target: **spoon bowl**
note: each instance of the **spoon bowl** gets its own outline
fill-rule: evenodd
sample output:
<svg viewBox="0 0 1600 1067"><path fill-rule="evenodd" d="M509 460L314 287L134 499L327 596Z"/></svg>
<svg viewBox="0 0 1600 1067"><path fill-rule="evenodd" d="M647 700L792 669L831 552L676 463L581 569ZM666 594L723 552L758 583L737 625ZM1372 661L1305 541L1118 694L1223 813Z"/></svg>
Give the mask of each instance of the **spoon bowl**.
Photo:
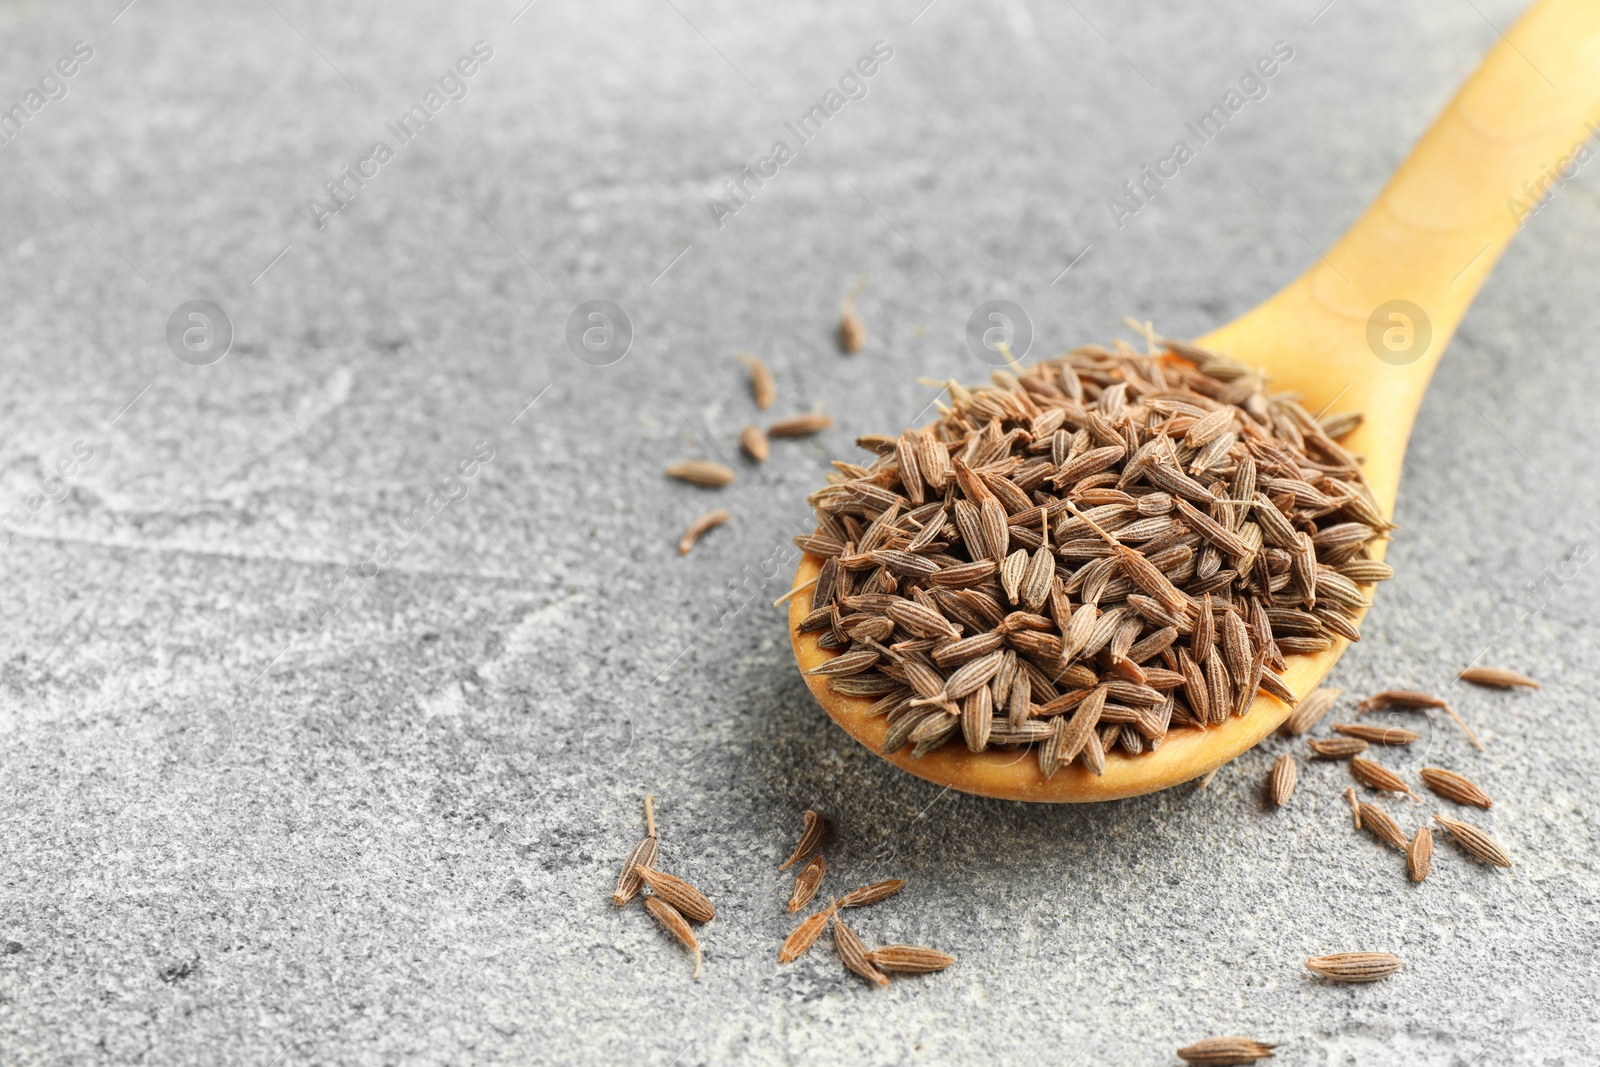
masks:
<svg viewBox="0 0 1600 1067"><path fill-rule="evenodd" d="M1488 55L1358 221L1300 277L1252 310L1194 342L1263 371L1277 388L1298 393L1311 411L1364 413L1365 419L1342 444L1364 459L1363 474L1385 516L1392 516L1408 437L1432 372L1470 303L1529 212L1557 173L1600 125L1600 5L1588 0L1538 0ZM1101 801L1154 792L1204 775L1256 745L1287 718L1291 706L1262 693L1247 714L1203 730L1173 730L1158 750L1139 755L1109 754L1099 777L1075 762L1046 779L1030 748L973 752L951 743L916 759L906 749L883 757L918 777L962 791L1001 798L1045 802ZM836 724L880 755L888 724L866 713L872 701L838 695L821 675L805 675L814 696ZM812 608L810 587L824 561L807 553L797 568L789 622L795 655L803 674L833 657L798 626ZM1298 698L1312 692L1349 644L1339 638L1322 654L1288 656L1283 680ZM1374 558L1382 558L1382 541L1373 545Z"/></svg>

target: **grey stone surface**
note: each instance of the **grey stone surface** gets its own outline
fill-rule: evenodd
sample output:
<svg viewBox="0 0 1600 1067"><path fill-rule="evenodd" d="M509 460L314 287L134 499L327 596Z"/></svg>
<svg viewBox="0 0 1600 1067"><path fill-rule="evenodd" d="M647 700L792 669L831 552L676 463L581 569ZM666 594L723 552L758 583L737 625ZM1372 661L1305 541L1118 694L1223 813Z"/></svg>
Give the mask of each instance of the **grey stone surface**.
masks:
<svg viewBox="0 0 1600 1067"><path fill-rule="evenodd" d="M1444 760L1483 781L1499 802L1483 817L1518 859L1510 873L1475 867L1443 840L1431 881L1412 888L1398 858L1348 828L1340 767L1309 766L1291 808L1265 811L1258 789L1282 741L1243 756L1209 786L1090 808L1028 807L948 793L895 771L830 727L795 674L779 611L805 496L858 433L912 422L936 394L917 378L984 375L960 340L968 312L993 296L1028 308L1042 354L1118 333L1125 312L1187 336L1245 310L1300 270L1352 220L1517 11L1516 2L1160 5L973 3L749 6L716 0L355 4L0 4L0 104L18 99L79 39L95 55L0 153L1 508L25 508L4 536L0 772L0 1061L8 1063L1171 1063L1176 1046L1219 1031L1278 1039L1282 1064L1596 1063L1595 627L1596 428L1595 175L1585 170L1521 234L1466 321L1420 413L1402 488L1393 580L1332 682L1356 694L1394 683L1446 688L1490 743L1480 756L1442 727L1396 763ZM774 869L809 805L838 821L829 890L897 874L911 887L856 923L868 938L929 942L960 954L954 970L875 991L845 976L826 949L779 969L788 879ZM657 796L667 861L718 900L701 981L645 915L606 900L648 790ZM1104 202L1280 38L1296 53L1258 100L1119 231ZM494 57L320 232L304 204L480 39ZM895 54L840 113L719 230L705 204L881 39ZM780 413L822 407L840 424L751 468L734 450L752 410L735 352L757 350L777 370ZM579 363L563 342L571 309L596 297L621 303L637 328L631 352L609 368ZM208 368L178 362L164 341L170 311L196 297L217 301L236 327L232 352ZM1408 966L1377 987L1328 988L1300 968L1308 953L1396 950ZM1536 695L1469 692L1449 679L1482 651L1547 683ZM731 454L742 479L718 494L665 481L664 461ZM867 350L842 359L828 339L842 295L863 274ZM672 551L681 527L713 503L735 515L685 560ZM329 588L386 545L395 556L323 619ZM31 497L75 446L92 451L51 503ZM412 536L393 526L420 506L431 519ZM493 459L449 481L480 442ZM1409 829L1423 809L1391 804Z"/></svg>

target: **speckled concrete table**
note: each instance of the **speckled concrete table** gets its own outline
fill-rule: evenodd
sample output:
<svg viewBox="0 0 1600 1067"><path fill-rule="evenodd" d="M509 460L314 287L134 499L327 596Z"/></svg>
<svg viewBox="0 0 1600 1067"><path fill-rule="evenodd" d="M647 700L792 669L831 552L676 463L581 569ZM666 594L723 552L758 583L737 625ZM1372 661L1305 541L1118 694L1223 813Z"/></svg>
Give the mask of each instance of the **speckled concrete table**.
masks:
<svg viewBox="0 0 1600 1067"><path fill-rule="evenodd" d="M1356 694L1396 683L1445 688L1490 744L1480 756L1441 725L1399 763L1446 758L1494 791L1489 824L1517 857L1509 873L1470 865L1444 840L1429 883L1408 885L1398 856L1350 830L1339 766L1308 766L1292 807L1265 811L1259 784L1281 740L1228 766L1209 786L1091 808L1026 807L947 793L897 772L844 738L814 707L792 665L781 611L806 495L857 434L911 423L937 394L917 379L986 375L962 339L973 306L1000 297L1026 308L1042 354L1120 333L1125 312L1185 337L1249 308L1337 238L1517 12L1515 2L1155 5L905 2L752 8L718 0L352 5L98 1L0 4L0 104L22 104L1 149L3 682L0 697L0 1063L1171 1063L1176 1046L1219 1031L1279 1040L1282 1064L1587 1064L1598 1059L1594 687L1596 518L1596 176L1584 168L1530 221L1464 324L1420 414L1399 504L1394 579L1332 682ZM838 822L831 889L897 874L908 890L858 921L870 937L933 943L961 956L950 972L870 990L824 951L779 969L788 879L775 868L812 805ZM606 899L648 790L657 796L666 856L717 900L702 979L643 914ZM1246 106L1134 214L1107 206L1280 40L1294 53ZM777 371L780 413L822 408L839 426L750 467L734 448L753 412L736 352L758 351ZM1300 967L1307 954L1361 948L1395 950L1408 966L1376 987L1325 987ZM573 309L599 298L622 306L633 330L627 353L568 350ZM1450 678L1477 656L1543 678L1537 694L1469 692ZM727 456L742 477L718 493L666 481L665 461ZM829 340L841 298L862 275L867 349L842 358ZM715 503L734 515L685 559L673 547L687 520Z"/></svg>

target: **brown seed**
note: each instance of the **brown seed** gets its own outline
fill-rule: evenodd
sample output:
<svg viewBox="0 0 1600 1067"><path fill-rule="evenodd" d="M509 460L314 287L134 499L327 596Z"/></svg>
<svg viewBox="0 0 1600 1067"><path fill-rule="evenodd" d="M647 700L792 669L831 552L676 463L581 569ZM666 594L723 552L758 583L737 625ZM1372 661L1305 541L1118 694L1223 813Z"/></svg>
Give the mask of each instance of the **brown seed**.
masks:
<svg viewBox="0 0 1600 1067"><path fill-rule="evenodd" d="M647 909L657 922L687 948L694 952L696 964L693 978L698 979L701 969L702 959L700 947L693 931L682 914L663 899L655 896L646 896L644 903Z"/></svg>
<svg viewBox="0 0 1600 1067"><path fill-rule="evenodd" d="M637 869L639 874L651 891L691 920L698 922L707 922L714 918L715 912L712 903L697 889L682 879L641 864Z"/></svg>
<svg viewBox="0 0 1600 1067"><path fill-rule="evenodd" d="M1355 983L1376 981L1393 974L1401 968L1402 962L1396 955L1380 952L1349 952L1309 958L1306 963L1306 968L1332 981Z"/></svg>
<svg viewBox="0 0 1600 1067"><path fill-rule="evenodd" d="M768 436L774 438L787 438L809 436L834 425L834 420L828 415L821 413L805 413L777 421L768 427Z"/></svg>
<svg viewBox="0 0 1600 1067"><path fill-rule="evenodd" d="M797 877L787 909L793 914L808 905L815 896L826 873L827 866L824 854L816 853Z"/></svg>
<svg viewBox="0 0 1600 1067"><path fill-rule="evenodd" d="M1356 756L1350 760L1351 775L1367 787L1384 792L1402 793L1415 800L1419 799L1398 775L1387 767L1369 760Z"/></svg>
<svg viewBox="0 0 1600 1067"><path fill-rule="evenodd" d="M1439 709L1445 711L1455 722L1472 744L1481 751L1485 748L1476 735L1449 703L1434 695L1411 690L1387 690L1362 700L1359 705L1362 712L1394 708L1409 710L1422 709Z"/></svg>
<svg viewBox="0 0 1600 1067"><path fill-rule="evenodd" d="M704 533L728 521L731 515L725 510L718 509L706 513L695 519L685 531L678 544L679 555L687 555Z"/></svg>
<svg viewBox="0 0 1600 1067"><path fill-rule="evenodd" d="M894 944L875 949L868 953L868 961L881 970L909 973L931 973L947 968L957 961L955 956L925 947Z"/></svg>
<svg viewBox="0 0 1600 1067"><path fill-rule="evenodd" d="M1292 736L1302 735L1310 729L1327 714L1343 691L1338 689L1324 687L1316 690L1301 700L1285 722L1283 728L1286 733Z"/></svg>
<svg viewBox="0 0 1600 1067"><path fill-rule="evenodd" d="M1432 830L1424 825L1417 830L1407 848L1407 863L1409 876L1414 883L1419 883L1425 880L1430 872L1433 849Z"/></svg>
<svg viewBox="0 0 1600 1067"><path fill-rule="evenodd" d="M757 407L762 410L770 409L776 398L776 388L774 376L770 370L759 358L749 353L741 353L740 357L749 369L751 390Z"/></svg>
<svg viewBox="0 0 1600 1067"><path fill-rule="evenodd" d="M1460 679L1467 682L1484 686L1500 688L1526 687L1536 689L1541 688L1540 683L1526 676L1507 670L1484 667L1473 667L1461 672Z"/></svg>
<svg viewBox="0 0 1600 1067"><path fill-rule="evenodd" d="M750 458L758 462L766 462L770 455L770 444L766 435L759 427L752 424L745 427L741 432L739 440L742 451Z"/></svg>
<svg viewBox="0 0 1600 1067"><path fill-rule="evenodd" d="M1425 767L1418 771L1424 785L1437 795L1460 804L1471 805L1486 809L1493 807L1493 801L1479 786L1460 774L1436 767Z"/></svg>
<svg viewBox="0 0 1600 1067"><path fill-rule="evenodd" d="M1354 828L1357 830L1362 830L1361 803L1358 798L1354 786L1346 788L1345 796L1352 810L1353 816Z"/></svg>
<svg viewBox="0 0 1600 1067"><path fill-rule="evenodd" d="M836 914L833 918L833 937L840 958L847 968L858 975L880 986L889 986L889 978L880 971L871 961L868 950L859 937L839 920Z"/></svg>
<svg viewBox="0 0 1600 1067"><path fill-rule="evenodd" d="M790 857L779 866L780 871L786 869L807 856L816 849L829 829L827 821L815 811L809 810L804 813L802 835Z"/></svg>
<svg viewBox="0 0 1600 1067"><path fill-rule="evenodd" d="M1225 1036L1208 1038L1177 1050L1178 1057L1188 1063L1213 1067L1226 1067L1253 1063L1261 1059L1273 1057L1275 1045L1240 1036Z"/></svg>
<svg viewBox="0 0 1600 1067"><path fill-rule="evenodd" d="M1296 786L1298 770L1296 762L1292 756L1286 753L1280 756L1273 766L1269 778L1269 795L1274 806L1282 807L1290 800Z"/></svg>
<svg viewBox="0 0 1600 1067"><path fill-rule="evenodd" d="M634 846L625 860L612 896L613 903L621 907L630 902L638 892L642 881L638 869L642 865L647 866L654 862L657 851L657 839L653 836L647 836Z"/></svg>
<svg viewBox="0 0 1600 1067"><path fill-rule="evenodd" d="M1447 829L1462 848L1475 857L1492 865L1508 868L1512 867L1512 861L1505 849L1495 838L1476 826L1444 816L1435 814L1433 818Z"/></svg>
<svg viewBox="0 0 1600 1067"><path fill-rule="evenodd" d="M877 903L894 895L904 888L906 883L900 879L890 879L853 889L839 899L838 906L842 908L849 907L862 907Z"/></svg>
<svg viewBox="0 0 1600 1067"><path fill-rule="evenodd" d="M1332 729L1344 735L1361 739L1374 744L1393 746L1409 744L1419 739L1420 735L1413 731L1399 727L1388 727L1371 724L1337 724Z"/></svg>
<svg viewBox="0 0 1600 1067"><path fill-rule="evenodd" d="M830 902L829 908L813 914L803 921L785 940L780 949L779 962L785 964L793 961L810 949L840 906L836 903Z"/></svg>
<svg viewBox="0 0 1600 1067"><path fill-rule="evenodd" d="M837 333L839 345L843 352L850 354L857 352L864 346L866 339L866 330L863 322L854 309L852 301L847 301L842 311Z"/></svg>
<svg viewBox="0 0 1600 1067"><path fill-rule="evenodd" d="M692 460L674 464L666 469L666 475L702 487L720 487L728 485L736 479L736 472L726 466L702 460Z"/></svg>
<svg viewBox="0 0 1600 1067"><path fill-rule="evenodd" d="M1403 851L1408 850L1408 841L1398 825L1387 813L1374 805L1363 802L1359 804L1361 828L1365 829L1380 840Z"/></svg>
<svg viewBox="0 0 1600 1067"><path fill-rule="evenodd" d="M1351 758L1368 749L1368 742L1357 738L1340 737L1321 740L1314 739L1307 742L1314 756L1321 759L1338 760Z"/></svg>

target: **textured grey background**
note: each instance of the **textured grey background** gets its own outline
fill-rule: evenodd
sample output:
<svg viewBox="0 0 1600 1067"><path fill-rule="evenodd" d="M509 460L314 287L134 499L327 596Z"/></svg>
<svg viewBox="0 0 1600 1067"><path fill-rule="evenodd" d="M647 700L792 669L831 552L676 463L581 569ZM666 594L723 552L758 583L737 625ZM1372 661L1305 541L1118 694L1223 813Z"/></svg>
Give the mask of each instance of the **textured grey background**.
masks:
<svg viewBox="0 0 1600 1067"><path fill-rule="evenodd" d="M974 2L782 5L670 0L519 3L96 3L0 5L0 101L10 104L80 38L96 55L0 154L0 511L25 506L3 559L0 722L0 1063L1169 1063L1177 1045L1220 1031L1278 1039L1283 1064L1595 1063L1597 891L1593 720L1595 475L1596 177L1587 169L1528 224L1466 321L1421 411L1402 488L1392 581L1333 681L1357 694L1397 682L1446 688L1491 744L1480 756L1442 727L1398 764L1443 760L1479 778L1499 800L1484 818L1518 859L1510 873L1474 866L1442 839L1432 880L1412 888L1399 857L1349 829L1341 767L1309 766L1291 808L1264 811L1259 787L1278 740L1228 766L1211 786L1085 809L1027 807L947 793L892 770L829 726L795 674L775 596L785 588L805 496L858 432L899 429L936 395L916 378L986 374L960 340L969 310L995 296L1029 309L1042 355L1118 333L1124 312L1187 336L1243 311L1300 270L1353 219L1519 9L1511 0L1188 5ZM823 951L778 969L788 878L774 870L808 805L838 821L830 890L899 874L911 887L856 923L868 938L930 942L962 957L949 973L867 989ZM667 862L716 898L703 979L642 912L606 900L647 791L657 794ZM665 461L728 454L752 410L735 352L759 351L778 372L780 414L819 406L840 422L714 494L666 481ZM1104 202L1280 38L1296 57L1152 205L1117 231ZM479 38L496 50L470 87L319 233L304 203ZM704 204L879 39L896 55L813 142L720 231ZM484 440L495 456L390 564L319 625L317 599ZM180 364L163 342L169 312L201 296L224 306L238 331L232 353L210 368ZM565 350L566 316L593 297L623 304L638 332L625 360L595 369ZM1300 968L1308 953L1396 950L1407 969L1374 987L1325 987ZM1487 647L1486 659L1543 677L1539 694L1468 693L1448 679ZM845 359L829 343L840 297L864 274L868 349ZM79 440L94 456L38 514L24 502ZM685 560L672 551L681 527L714 502L735 515ZM1409 829L1423 809L1390 803Z"/></svg>

